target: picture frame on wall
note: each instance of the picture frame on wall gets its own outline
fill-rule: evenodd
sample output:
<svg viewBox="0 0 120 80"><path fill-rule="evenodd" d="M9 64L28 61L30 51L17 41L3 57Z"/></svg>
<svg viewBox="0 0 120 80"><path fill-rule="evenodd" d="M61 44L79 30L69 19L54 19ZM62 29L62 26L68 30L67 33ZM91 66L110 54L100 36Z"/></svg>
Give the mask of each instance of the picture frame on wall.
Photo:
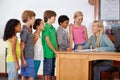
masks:
<svg viewBox="0 0 120 80"><path fill-rule="evenodd" d="M120 0L99 0L100 2L99 1L100 5L99 9L100 7L99 11L100 9L99 16L100 14L99 18L102 20L120 20Z"/></svg>

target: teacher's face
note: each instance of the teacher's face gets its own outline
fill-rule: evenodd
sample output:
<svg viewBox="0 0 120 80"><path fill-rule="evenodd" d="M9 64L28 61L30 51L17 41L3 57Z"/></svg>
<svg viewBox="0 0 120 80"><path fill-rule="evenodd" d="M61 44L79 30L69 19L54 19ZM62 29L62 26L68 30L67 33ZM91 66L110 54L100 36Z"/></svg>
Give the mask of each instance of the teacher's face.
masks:
<svg viewBox="0 0 120 80"><path fill-rule="evenodd" d="M92 26L92 33L95 34L99 32L100 30L100 29L96 23L93 23Z"/></svg>

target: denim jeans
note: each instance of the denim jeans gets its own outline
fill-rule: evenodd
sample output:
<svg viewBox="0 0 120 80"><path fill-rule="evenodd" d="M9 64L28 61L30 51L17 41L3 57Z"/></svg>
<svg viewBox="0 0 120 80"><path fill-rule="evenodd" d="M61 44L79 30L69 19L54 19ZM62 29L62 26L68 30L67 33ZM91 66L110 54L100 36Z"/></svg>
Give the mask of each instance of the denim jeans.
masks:
<svg viewBox="0 0 120 80"><path fill-rule="evenodd" d="M93 80L100 80L100 72L103 71L110 69L112 67L112 63L108 61L102 61L104 62L93 63Z"/></svg>
<svg viewBox="0 0 120 80"><path fill-rule="evenodd" d="M74 50L77 50L78 48L78 46L84 46L85 44L86 43L83 43L79 44L75 44L74 46Z"/></svg>
<svg viewBox="0 0 120 80"><path fill-rule="evenodd" d="M43 75L48 76L54 76L55 68L55 60L57 59L53 58L44 58L43 67Z"/></svg>

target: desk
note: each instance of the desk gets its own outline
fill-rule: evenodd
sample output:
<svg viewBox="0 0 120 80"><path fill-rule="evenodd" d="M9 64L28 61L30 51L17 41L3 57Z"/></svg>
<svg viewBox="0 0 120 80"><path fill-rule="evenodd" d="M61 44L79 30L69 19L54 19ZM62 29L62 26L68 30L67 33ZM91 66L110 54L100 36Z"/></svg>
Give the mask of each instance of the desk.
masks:
<svg viewBox="0 0 120 80"><path fill-rule="evenodd" d="M90 62L94 60L102 60L100 59L109 60L113 60L120 61L120 53L112 52L77 52L71 51L73 52L58 52L56 53L57 57L56 59L57 63L57 67L56 74L57 80L90 80L91 78L90 70L92 70L89 67Z"/></svg>

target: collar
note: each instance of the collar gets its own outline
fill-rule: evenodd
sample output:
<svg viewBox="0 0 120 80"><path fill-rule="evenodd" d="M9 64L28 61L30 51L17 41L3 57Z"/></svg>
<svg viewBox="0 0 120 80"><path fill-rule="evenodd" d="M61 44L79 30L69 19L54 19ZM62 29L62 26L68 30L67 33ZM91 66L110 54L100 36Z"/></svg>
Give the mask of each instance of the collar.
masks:
<svg viewBox="0 0 120 80"><path fill-rule="evenodd" d="M27 31L31 32L31 29L25 25L23 25L23 29L27 30Z"/></svg>
<svg viewBox="0 0 120 80"><path fill-rule="evenodd" d="M64 32L68 33L67 29L66 29L61 26L58 27L61 28L63 31Z"/></svg>
<svg viewBox="0 0 120 80"><path fill-rule="evenodd" d="M50 25L50 24L46 22L45 25L47 25L47 28L54 29L53 25Z"/></svg>
<svg viewBox="0 0 120 80"><path fill-rule="evenodd" d="M67 30L61 26L58 26L65 31Z"/></svg>

